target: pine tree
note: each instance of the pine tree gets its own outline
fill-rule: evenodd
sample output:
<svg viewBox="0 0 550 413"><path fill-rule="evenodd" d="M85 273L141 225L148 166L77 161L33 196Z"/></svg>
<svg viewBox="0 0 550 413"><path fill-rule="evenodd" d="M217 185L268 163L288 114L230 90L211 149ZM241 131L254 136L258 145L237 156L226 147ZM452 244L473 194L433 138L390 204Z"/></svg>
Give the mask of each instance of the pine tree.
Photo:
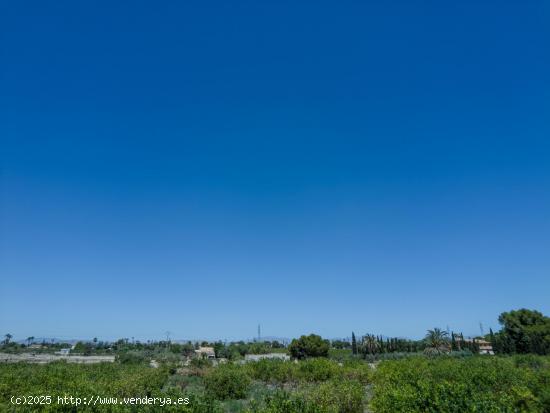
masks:
<svg viewBox="0 0 550 413"><path fill-rule="evenodd" d="M508 354L512 354L516 352L516 348L515 343L511 337L510 336L510 335L505 332L500 334L503 337L502 352Z"/></svg>

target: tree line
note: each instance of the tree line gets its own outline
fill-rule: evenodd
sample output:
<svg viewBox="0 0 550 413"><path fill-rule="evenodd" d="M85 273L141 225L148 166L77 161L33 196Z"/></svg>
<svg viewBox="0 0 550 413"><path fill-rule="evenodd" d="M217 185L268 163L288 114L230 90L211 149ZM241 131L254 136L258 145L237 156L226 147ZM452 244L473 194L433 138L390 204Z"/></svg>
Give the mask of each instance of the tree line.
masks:
<svg viewBox="0 0 550 413"><path fill-rule="evenodd" d="M249 354L263 354L286 349L294 358L326 357L330 349L350 350L354 357L372 358L382 354L423 352L433 354L467 350L473 353L479 353L479 344L482 340L489 341L495 354L529 354L550 355L550 318L535 310L520 309L501 313L498 319L502 328L496 332L491 329L488 335L466 340L462 333L450 332L437 328L428 330L423 340L413 340L396 337L384 337L380 335L366 334L358 338L353 331L350 340L335 340L331 342L313 334L294 339L288 347L278 341L238 342L225 343L221 341L211 342L201 342L174 343L169 340L141 342L124 338L114 342L98 341L96 337L90 342L78 342L73 352L81 354L95 354L113 351L118 352L132 350L153 350L163 348L172 353L190 356L201 346L209 346L213 348L217 358L237 359ZM26 344L19 344L12 341L13 336L8 333L2 343L2 349L24 348ZM48 343L44 341L41 345L55 349L66 347L68 344ZM34 337L27 337L27 347L34 343Z"/></svg>

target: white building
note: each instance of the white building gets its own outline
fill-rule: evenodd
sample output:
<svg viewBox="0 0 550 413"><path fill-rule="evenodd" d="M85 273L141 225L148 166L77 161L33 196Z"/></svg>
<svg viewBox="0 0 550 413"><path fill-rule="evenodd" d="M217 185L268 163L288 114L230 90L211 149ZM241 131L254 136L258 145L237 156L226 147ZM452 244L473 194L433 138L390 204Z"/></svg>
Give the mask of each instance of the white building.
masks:
<svg viewBox="0 0 550 413"><path fill-rule="evenodd" d="M195 354L197 357L209 359L215 359L215 352L213 347L199 347L199 349L195 350Z"/></svg>
<svg viewBox="0 0 550 413"><path fill-rule="evenodd" d="M249 354L245 355L245 361L257 361L265 359L272 359L279 360L288 361L290 360L290 356L286 354L282 353L269 353L267 354Z"/></svg>
<svg viewBox="0 0 550 413"><path fill-rule="evenodd" d="M479 349L479 354L481 354L494 355L494 351L492 347L491 343L483 339L476 339L475 338L475 342ZM472 343L474 340L472 339L467 339L469 338L462 340L467 343Z"/></svg>

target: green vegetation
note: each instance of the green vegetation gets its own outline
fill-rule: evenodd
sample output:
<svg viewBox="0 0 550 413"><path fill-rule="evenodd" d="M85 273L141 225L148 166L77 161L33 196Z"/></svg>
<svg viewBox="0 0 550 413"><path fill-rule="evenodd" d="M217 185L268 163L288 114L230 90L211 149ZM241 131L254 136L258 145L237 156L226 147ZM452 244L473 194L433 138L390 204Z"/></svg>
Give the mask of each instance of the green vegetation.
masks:
<svg viewBox="0 0 550 413"><path fill-rule="evenodd" d="M433 330L428 330L425 340L426 340L427 346L424 351L428 354L433 355L437 355L449 352L451 348L448 337L448 333L438 328L434 328Z"/></svg>
<svg viewBox="0 0 550 413"><path fill-rule="evenodd" d="M500 353L517 353L521 354L532 353L543 355L550 354L550 317L544 316L541 312L524 309L506 312L500 314L499 321L503 328L499 333L495 334L490 333L490 338L496 351Z"/></svg>
<svg viewBox="0 0 550 413"><path fill-rule="evenodd" d="M328 340L323 340L320 336L313 334L306 336L302 336L298 339L293 339L289 347L289 351L292 356L293 357L300 360L310 357L327 357L330 348L330 344Z"/></svg>
<svg viewBox="0 0 550 413"><path fill-rule="evenodd" d="M166 341L142 343L133 340L123 339L110 343L94 340L76 343L71 354L90 355L116 355L115 362L89 365L68 363L61 361L48 364L0 363L0 411L20 412L35 411L145 412L159 411L159 406L103 405L89 406L56 403L58 397L72 396L83 398L95 395L105 398L142 397L169 397L173 400L188 398L189 404L163 406L162 411L201 413L305 413L474 412L521 412L550 413L550 368L548 318L535 311L519 310L501 314L502 330L475 339L465 339L461 333L449 333L437 328L429 330L422 341L383 337L370 334L348 340L325 340L317 335L302 336L287 347L277 342L189 343L173 343ZM15 342L10 334L6 334L2 347L3 353L40 352L54 352L68 345L56 343L33 344L34 338L29 336L24 342ZM12 405L9 400L12 395L50 395L54 402L46 406ZM268 359L246 363L243 359L247 354L262 354L288 351L294 360ZM195 350L200 346L213 347L217 360L211 360L197 356ZM492 343L497 355L480 355L478 350Z"/></svg>
<svg viewBox="0 0 550 413"><path fill-rule="evenodd" d="M477 356L466 359L457 359L444 357L433 359L419 357L396 361L388 361L380 364L373 376L374 392L371 404L373 411L380 413L395 412L550 412L550 373L549 359L537 358L537 367L533 368L521 359Z"/></svg>
<svg viewBox="0 0 550 413"><path fill-rule="evenodd" d="M360 381L367 385L369 375L372 369L365 363L360 361L347 363L341 365L334 361L322 358L305 360L298 363L292 363L276 360L263 360L256 362L246 364L245 367L248 373L253 379L281 386L285 384L289 384L297 385L305 383L318 383L333 380L341 380L352 379Z"/></svg>
<svg viewBox="0 0 550 413"><path fill-rule="evenodd" d="M352 340L351 344L352 352L353 355L357 355L358 353L357 344L355 334L356 333L352 332Z"/></svg>
<svg viewBox="0 0 550 413"><path fill-rule="evenodd" d="M156 397L189 398L190 405L165 407L168 411L203 412L360 413L367 407L374 413L399 412L507 412L550 412L550 358L536 355L499 356L429 357L420 354L408 358L378 362L376 369L359 359L341 363L325 358L312 358L295 363L281 360L264 360L244 364L230 363L215 367L203 360L187 368L171 368L169 364L153 369L145 363L112 363L85 365L60 362L43 365L18 363L0 365L0 411L33 411L27 407L9 405L9 396L14 395L48 394L55 398L70 395L83 398L93 394L103 397ZM80 406L78 411L155 411L148 407L115 406ZM47 411L75 411L73 406L53 403Z"/></svg>
<svg viewBox="0 0 550 413"><path fill-rule="evenodd" d="M15 395L21 396L34 395L50 395L54 401L50 406L51 411L75 411L74 406L63 406L56 403L58 397L62 398L66 396L85 397L92 395L100 395L104 397L122 397L151 396L158 393L165 381L167 373L165 369L151 369L144 366L107 363L90 365L70 364L63 362L58 362L49 364L41 365L20 363L0 365L0 404L4 409L9 406L11 411L32 411L31 406L25 405L15 406L9 404L10 396ZM108 411L97 409L93 411Z"/></svg>
<svg viewBox="0 0 550 413"><path fill-rule="evenodd" d="M213 369L204 376L205 388L209 395L219 400L238 399L244 399L247 395L250 386L251 380L249 376L244 369L240 368L236 365L226 364Z"/></svg>
<svg viewBox="0 0 550 413"><path fill-rule="evenodd" d="M365 391L363 387L360 383L348 380L343 382L337 381L329 381L310 388L292 393L283 391L278 391L265 397L261 402L254 401L246 411L250 413L354 413L364 412L365 407Z"/></svg>

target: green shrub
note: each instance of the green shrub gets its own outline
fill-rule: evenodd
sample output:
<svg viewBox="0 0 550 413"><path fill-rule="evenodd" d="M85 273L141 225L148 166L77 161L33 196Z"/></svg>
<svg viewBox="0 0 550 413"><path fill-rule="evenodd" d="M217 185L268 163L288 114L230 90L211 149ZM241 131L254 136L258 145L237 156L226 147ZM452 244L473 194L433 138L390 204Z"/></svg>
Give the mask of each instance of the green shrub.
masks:
<svg viewBox="0 0 550 413"><path fill-rule="evenodd" d="M125 351L127 352L122 352L116 356L117 361L121 363L122 364L142 364L147 362L147 358L146 355L141 352L137 351Z"/></svg>
<svg viewBox="0 0 550 413"><path fill-rule="evenodd" d="M365 393L365 389L359 382L351 380L333 380L319 385L314 388L309 397L316 407L322 411L334 411L340 413L361 413L364 411Z"/></svg>
<svg viewBox="0 0 550 413"><path fill-rule="evenodd" d="M517 367L524 367L532 369L550 368L549 358L547 358L531 354L526 354L524 355L517 355L513 357L514 362Z"/></svg>
<svg viewBox="0 0 550 413"><path fill-rule="evenodd" d="M311 359L303 361L295 365L296 367L295 377L302 381L311 382L319 382L328 380L336 377L342 373L342 369L336 362L326 359L321 358L317 359Z"/></svg>
<svg viewBox="0 0 550 413"><path fill-rule="evenodd" d="M251 402L249 407L246 411L246 413L337 413L333 410L328 410L316 405L312 402L301 396L284 391L278 391L273 394L266 396L263 401L259 402L255 401Z"/></svg>
<svg viewBox="0 0 550 413"><path fill-rule="evenodd" d="M285 383L293 380L294 376L295 365L292 363L287 361L263 359L258 361L246 363L245 368L253 379L262 381L268 383Z"/></svg>
<svg viewBox="0 0 550 413"><path fill-rule="evenodd" d="M337 377L345 377L346 371L353 375L350 371L356 368L351 368L345 369L334 361L322 358L305 360L298 363L294 363L277 360L262 360L255 362L247 363L246 368L252 378L258 380L270 383L300 382L322 382ZM363 376L363 372L357 371L357 376ZM360 363L364 366L369 367L364 363Z"/></svg>
<svg viewBox="0 0 550 413"><path fill-rule="evenodd" d="M328 357L331 359L341 362L352 360L357 358L360 356L354 355L353 355L352 351L350 348L346 348L340 349L332 348L329 350Z"/></svg>
<svg viewBox="0 0 550 413"><path fill-rule="evenodd" d="M242 399L246 397L251 382L250 378L243 367L229 364L225 364L213 369L204 376L205 387L208 394L218 400L238 399Z"/></svg>
<svg viewBox="0 0 550 413"><path fill-rule="evenodd" d="M477 356L464 359L458 359L446 357L435 359L419 357L395 361L381 362L373 376L374 384L374 392L371 404L372 410L377 413L416 412L544 412L543 385L534 370L517 367L512 359L506 358Z"/></svg>
<svg viewBox="0 0 550 413"><path fill-rule="evenodd" d="M0 411L21 412L35 411L24 405L15 406L9 404L9 400L12 395L50 395L53 400L66 395L83 398L92 395L98 395L102 397L140 397L160 393L168 375L167 371L162 368L154 369L144 365L134 364L102 363L90 365L56 362L42 365L21 363L13 364L0 364ZM77 411L115 412L128 410L125 406L94 408L87 408L80 406ZM74 412L78 408L68 405L59 405L53 403L43 410Z"/></svg>
<svg viewBox="0 0 550 413"><path fill-rule="evenodd" d="M372 380L373 368L366 363L362 361L354 360L350 360L352 361L345 362L343 366L343 377L346 379L356 380L364 385L371 383Z"/></svg>
<svg viewBox="0 0 550 413"><path fill-rule="evenodd" d="M244 366L252 379L262 381L266 383L277 384L292 382L307 382L305 383L320 382L336 378L357 380L361 383L366 384L371 381L372 369L368 364L360 360L352 360L344 363L343 366L331 360L323 359L311 359L295 363L287 362L279 360L262 360L255 362L248 363Z"/></svg>
<svg viewBox="0 0 550 413"><path fill-rule="evenodd" d="M211 367L212 365L212 361L207 359L199 358L192 358L190 362L190 367L201 369Z"/></svg>
<svg viewBox="0 0 550 413"><path fill-rule="evenodd" d="M272 394L267 395L261 402L253 401L250 405L248 412L253 413L361 413L364 411L365 393L363 386L359 383L355 381L345 380L335 380L318 384L303 388L297 392L278 391Z"/></svg>

